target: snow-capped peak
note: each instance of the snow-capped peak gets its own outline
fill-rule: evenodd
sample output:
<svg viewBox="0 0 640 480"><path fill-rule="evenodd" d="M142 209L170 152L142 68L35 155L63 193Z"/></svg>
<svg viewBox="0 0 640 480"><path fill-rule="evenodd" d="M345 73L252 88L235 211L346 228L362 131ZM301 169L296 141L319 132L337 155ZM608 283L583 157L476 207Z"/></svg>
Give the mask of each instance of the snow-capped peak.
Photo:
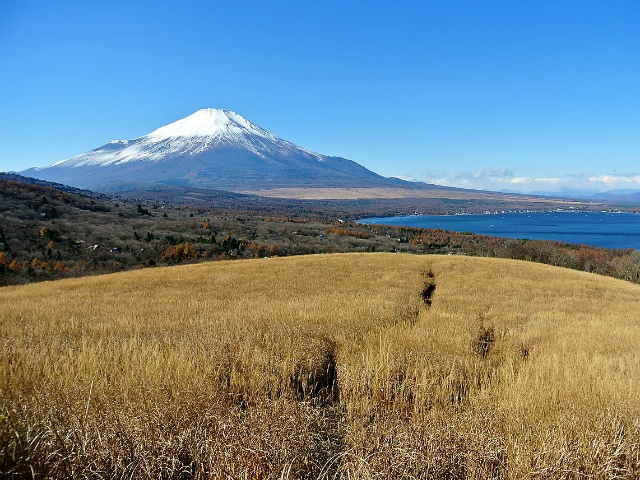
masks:
<svg viewBox="0 0 640 480"><path fill-rule="evenodd" d="M197 155L216 147L227 146L245 149L261 157L266 158L275 154L281 155L288 151L290 156L294 152L312 157L318 161L324 161L324 156L297 146L276 136L252 123L233 111L208 108L199 110L188 116L158 129L146 135L130 140L115 140L102 147L72 158L58 162L52 166L113 165L134 161L158 161L169 157Z"/></svg>
<svg viewBox="0 0 640 480"><path fill-rule="evenodd" d="M253 124L240 115L230 110L225 110L209 108L199 110L192 114L184 118L160 128L145 136L146 138L153 139L157 141L175 137L210 137L227 136L231 137L239 135L244 131L248 131L252 134L267 138L271 140L277 140L275 136Z"/></svg>

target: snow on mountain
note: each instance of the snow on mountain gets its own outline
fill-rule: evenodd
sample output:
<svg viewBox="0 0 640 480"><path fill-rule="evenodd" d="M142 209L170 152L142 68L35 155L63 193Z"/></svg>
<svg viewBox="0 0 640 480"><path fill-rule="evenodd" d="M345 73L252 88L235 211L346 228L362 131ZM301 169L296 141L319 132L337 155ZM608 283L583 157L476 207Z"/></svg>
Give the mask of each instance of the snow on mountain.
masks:
<svg viewBox="0 0 640 480"><path fill-rule="evenodd" d="M243 148L263 158L273 155L305 154L320 161L324 160L323 156L297 146L292 143L282 139L257 126L233 111L208 108L200 110L182 119L162 127L144 136L131 140L115 140L95 150L56 163L51 166L84 166L115 165L135 161L157 161L171 156L196 155L218 146L231 146Z"/></svg>
<svg viewBox="0 0 640 480"><path fill-rule="evenodd" d="M157 184L188 186L237 191L290 187L366 187L410 185L400 180L385 178L352 161L339 157L326 156L310 151L278 137L252 123L240 115L230 110L203 109L143 136L130 140L114 140L98 148L44 168L24 170L23 175L88 189L103 191L127 188L146 188Z"/></svg>

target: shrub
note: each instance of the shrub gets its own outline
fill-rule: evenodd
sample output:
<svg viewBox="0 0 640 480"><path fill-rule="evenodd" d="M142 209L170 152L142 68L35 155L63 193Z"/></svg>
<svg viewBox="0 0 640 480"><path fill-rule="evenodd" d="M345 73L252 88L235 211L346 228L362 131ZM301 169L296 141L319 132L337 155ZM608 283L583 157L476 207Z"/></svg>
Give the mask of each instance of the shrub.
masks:
<svg viewBox="0 0 640 480"><path fill-rule="evenodd" d="M474 352L478 355L483 358L487 357L495 341L495 337L494 328L481 325L476 336L473 341L473 346Z"/></svg>

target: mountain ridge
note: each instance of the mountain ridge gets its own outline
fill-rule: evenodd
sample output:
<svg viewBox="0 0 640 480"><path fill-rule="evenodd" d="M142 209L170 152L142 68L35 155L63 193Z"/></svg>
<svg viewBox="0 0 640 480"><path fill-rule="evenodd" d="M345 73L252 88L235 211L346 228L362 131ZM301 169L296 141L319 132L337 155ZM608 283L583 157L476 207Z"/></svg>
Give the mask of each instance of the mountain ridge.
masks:
<svg viewBox="0 0 640 480"><path fill-rule="evenodd" d="M119 184L137 185L176 184L236 191L240 190L291 187L368 187L411 185L405 181L383 177L350 160L340 157L328 156L313 152L281 138L256 125L231 110L201 109L186 117L159 128L145 135L129 140L113 140L102 146L85 153L55 163L49 167L29 169L18 173L42 179L100 191L117 188Z"/></svg>
<svg viewBox="0 0 640 480"><path fill-rule="evenodd" d="M165 156L177 153L187 153L194 156L208 148L223 145L241 146L261 157L266 158L265 153L280 149L298 150L322 161L323 155L315 153L282 139L259 127L233 111L208 108L201 109L186 117L161 127L143 136L128 140L113 140L98 148L71 158L57 162L51 166L66 165L104 165L125 163L131 161L152 161L161 159Z"/></svg>

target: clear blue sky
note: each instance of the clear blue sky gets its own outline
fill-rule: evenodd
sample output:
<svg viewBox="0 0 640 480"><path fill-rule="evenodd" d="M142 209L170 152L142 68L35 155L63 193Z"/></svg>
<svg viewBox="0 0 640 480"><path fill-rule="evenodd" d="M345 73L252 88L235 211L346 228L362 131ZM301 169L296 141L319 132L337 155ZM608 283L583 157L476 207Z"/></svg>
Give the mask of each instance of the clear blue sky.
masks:
<svg viewBox="0 0 640 480"><path fill-rule="evenodd" d="M510 1L276 1L215 2L183 0L179 2L115 1L111 2L0 0L0 170L21 170L33 166L45 166L105 144L110 140L135 138L205 107L232 109L270 132L319 153L347 157L381 174L476 188L526 190L640 188L640 0Z"/></svg>

